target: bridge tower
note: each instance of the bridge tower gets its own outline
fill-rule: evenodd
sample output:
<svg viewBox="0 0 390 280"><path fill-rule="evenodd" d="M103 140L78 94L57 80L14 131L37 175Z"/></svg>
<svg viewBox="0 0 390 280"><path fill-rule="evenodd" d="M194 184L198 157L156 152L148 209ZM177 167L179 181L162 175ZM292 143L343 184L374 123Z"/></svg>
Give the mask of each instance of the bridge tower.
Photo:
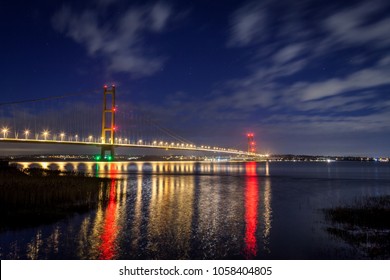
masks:
<svg viewBox="0 0 390 280"><path fill-rule="evenodd" d="M101 145L101 155L102 159L106 159L106 152L110 152L109 156L112 160L114 157L115 131L116 131L115 120L116 105L115 104L115 85L112 85L110 89L105 84L104 89L103 107L102 116L102 137L101 135L102 144L111 144L109 145Z"/></svg>
<svg viewBox="0 0 390 280"><path fill-rule="evenodd" d="M248 144L248 153L256 153L256 143L254 139L254 133L249 133L247 134Z"/></svg>

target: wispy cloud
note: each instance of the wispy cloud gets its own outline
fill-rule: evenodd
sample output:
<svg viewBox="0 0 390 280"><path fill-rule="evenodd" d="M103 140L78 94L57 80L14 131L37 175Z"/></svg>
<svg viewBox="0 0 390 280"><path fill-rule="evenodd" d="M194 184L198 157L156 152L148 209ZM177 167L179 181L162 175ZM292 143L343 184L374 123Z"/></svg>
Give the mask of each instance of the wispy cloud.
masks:
<svg viewBox="0 0 390 280"><path fill-rule="evenodd" d="M232 16L231 25L231 37L228 44L232 46L244 46L250 44L251 42L260 40L262 37L262 33L265 29L266 19L266 15L263 10L261 5L260 5L255 2L246 5L241 8Z"/></svg>
<svg viewBox="0 0 390 280"><path fill-rule="evenodd" d="M390 67L375 67L373 68L369 68L363 69L349 75L344 78L333 78L325 81L310 83L302 84L296 87L297 91L301 92L301 100L304 101L319 99L335 95L342 94L352 91L366 89L374 87L386 85L390 85Z"/></svg>
<svg viewBox="0 0 390 280"><path fill-rule="evenodd" d="M287 62L295 58L304 51L305 51L305 45L303 44L292 44L283 48L276 53L273 57L274 61L279 64Z"/></svg>
<svg viewBox="0 0 390 280"><path fill-rule="evenodd" d="M161 33L167 25L172 15L172 8L166 4L160 3L143 6L131 7L126 10L121 12L120 16L112 18L104 13L104 9L99 6L95 9L85 10L81 12L76 11L68 6L64 6L53 16L52 21L53 27L58 31L65 34L76 42L84 46L91 57L102 57L108 64L109 69L113 72L125 72L130 73L136 76L146 76L155 73L163 64L165 60L161 55L153 55L150 48L146 45L145 38L148 35ZM112 4L113 1L100 1L102 5Z"/></svg>
<svg viewBox="0 0 390 280"><path fill-rule="evenodd" d="M385 7L389 7L390 6L383 1L378 1L374 0L369 2L361 2L357 4L354 7L342 10L330 16L324 21L323 26L330 34L330 39L333 43L362 44L369 43L373 46L381 47L390 45L390 38L389 34L390 26L390 18L379 17Z"/></svg>

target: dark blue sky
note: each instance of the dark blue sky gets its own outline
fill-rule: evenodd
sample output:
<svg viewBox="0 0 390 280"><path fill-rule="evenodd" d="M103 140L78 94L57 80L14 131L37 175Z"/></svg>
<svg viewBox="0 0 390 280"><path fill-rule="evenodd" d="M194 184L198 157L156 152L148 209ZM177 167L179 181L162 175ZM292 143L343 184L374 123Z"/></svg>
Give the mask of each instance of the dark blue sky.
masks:
<svg viewBox="0 0 390 280"><path fill-rule="evenodd" d="M268 1L136 1L108 0L86 1L17 1L0 1L1 20L0 31L2 35L0 79L2 87L0 102L54 96L100 88L106 83L116 83L119 105L126 111L126 104L132 104L148 112L162 123L179 134L198 143L245 148L245 132L254 131L260 152L306 154L390 156L390 93L390 1L379 0L363 1L308 1L304 0Z"/></svg>

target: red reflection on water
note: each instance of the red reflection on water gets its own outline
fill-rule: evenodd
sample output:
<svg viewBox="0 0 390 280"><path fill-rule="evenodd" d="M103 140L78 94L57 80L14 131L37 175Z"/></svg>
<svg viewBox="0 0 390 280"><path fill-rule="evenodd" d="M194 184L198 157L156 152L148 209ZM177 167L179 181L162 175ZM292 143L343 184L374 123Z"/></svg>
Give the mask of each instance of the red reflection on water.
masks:
<svg viewBox="0 0 390 280"><path fill-rule="evenodd" d="M259 194L258 191L258 179L256 171L256 162L248 162L245 164L246 176L245 201L245 220L246 224L245 241L245 254L248 259L250 259L257 255L257 248L256 231L257 227L258 207Z"/></svg>
<svg viewBox="0 0 390 280"><path fill-rule="evenodd" d="M112 164L109 164L108 169L110 176L108 177L115 179L113 178L118 178L118 165L114 163L110 163Z"/></svg>
<svg viewBox="0 0 390 280"><path fill-rule="evenodd" d="M116 212L117 208L116 193L116 184L115 180L112 180L110 188L109 199L108 205L105 212L105 217L103 229L101 237L100 255L100 259L106 260L115 258L116 253L114 245L118 231L118 227L116 223Z"/></svg>

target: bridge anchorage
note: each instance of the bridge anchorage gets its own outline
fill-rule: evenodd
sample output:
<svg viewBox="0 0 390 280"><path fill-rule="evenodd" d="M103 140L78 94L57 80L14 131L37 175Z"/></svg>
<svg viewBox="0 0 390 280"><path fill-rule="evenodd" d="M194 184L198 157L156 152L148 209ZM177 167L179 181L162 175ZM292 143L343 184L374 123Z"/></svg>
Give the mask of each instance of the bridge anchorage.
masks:
<svg viewBox="0 0 390 280"><path fill-rule="evenodd" d="M104 91L102 117L102 133L101 139L102 143L101 148L101 159L114 159L115 155L114 147L115 141L115 133L116 129L115 118L116 109L115 98L115 85L112 85L110 90L106 84L104 87Z"/></svg>

